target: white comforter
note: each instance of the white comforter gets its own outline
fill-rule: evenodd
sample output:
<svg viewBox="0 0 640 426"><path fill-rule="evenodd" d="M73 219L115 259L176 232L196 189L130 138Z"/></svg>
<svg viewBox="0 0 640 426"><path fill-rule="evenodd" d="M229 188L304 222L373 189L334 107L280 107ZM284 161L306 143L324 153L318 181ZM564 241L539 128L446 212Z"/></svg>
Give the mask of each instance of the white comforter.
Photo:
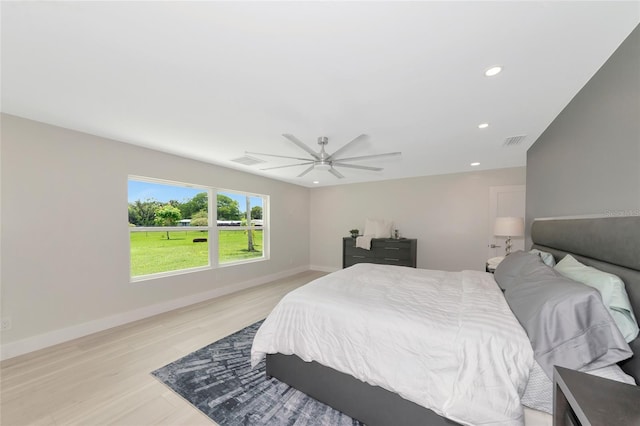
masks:
<svg viewBox="0 0 640 426"><path fill-rule="evenodd" d="M522 425L524 420L520 397L524 390L533 361L532 349L526 334L510 310L500 290L490 274L476 271L448 272L369 264L359 264L318 279L286 295L264 322L254 340L252 350L252 365L256 365L267 353L295 354L306 361L315 361L374 385L378 385L443 416L464 424L483 425Z"/></svg>

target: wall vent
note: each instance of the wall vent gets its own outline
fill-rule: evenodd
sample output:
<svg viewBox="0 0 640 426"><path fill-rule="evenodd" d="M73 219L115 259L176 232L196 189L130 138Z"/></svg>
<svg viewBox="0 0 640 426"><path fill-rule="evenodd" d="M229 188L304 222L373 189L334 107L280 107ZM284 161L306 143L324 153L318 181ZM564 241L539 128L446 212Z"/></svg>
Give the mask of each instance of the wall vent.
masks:
<svg viewBox="0 0 640 426"><path fill-rule="evenodd" d="M266 161L259 159L246 155L235 159L230 160L232 161L241 164L249 166L257 164L263 163Z"/></svg>
<svg viewBox="0 0 640 426"><path fill-rule="evenodd" d="M526 137L526 135L517 135L519 136L514 136L506 138L503 144L505 146L512 146L520 144Z"/></svg>

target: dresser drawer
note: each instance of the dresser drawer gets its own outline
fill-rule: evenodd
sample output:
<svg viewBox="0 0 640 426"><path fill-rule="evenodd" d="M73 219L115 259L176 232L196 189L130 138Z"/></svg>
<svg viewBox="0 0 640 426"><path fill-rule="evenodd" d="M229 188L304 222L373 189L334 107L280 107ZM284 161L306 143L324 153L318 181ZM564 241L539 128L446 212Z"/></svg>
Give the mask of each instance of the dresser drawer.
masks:
<svg viewBox="0 0 640 426"><path fill-rule="evenodd" d="M390 265L415 267L413 264L412 260L409 258L401 259L399 258L387 257L385 258L375 258L375 263L380 264Z"/></svg>
<svg viewBox="0 0 640 426"><path fill-rule="evenodd" d="M343 267L345 268L356 264L363 263L378 263L375 258L371 257L365 258L366 257L349 256L345 256L343 259Z"/></svg>
<svg viewBox="0 0 640 426"><path fill-rule="evenodd" d="M345 256L353 256L369 258L375 257L373 250L367 250L353 246L347 246L344 248L344 252Z"/></svg>
<svg viewBox="0 0 640 426"><path fill-rule="evenodd" d="M411 241L406 239L373 239L371 248L374 249L378 248L401 249L410 250L411 246Z"/></svg>
<svg viewBox="0 0 640 426"><path fill-rule="evenodd" d="M379 247L372 250L376 258L382 258L405 259L409 259L411 256L411 252L409 248L391 247Z"/></svg>

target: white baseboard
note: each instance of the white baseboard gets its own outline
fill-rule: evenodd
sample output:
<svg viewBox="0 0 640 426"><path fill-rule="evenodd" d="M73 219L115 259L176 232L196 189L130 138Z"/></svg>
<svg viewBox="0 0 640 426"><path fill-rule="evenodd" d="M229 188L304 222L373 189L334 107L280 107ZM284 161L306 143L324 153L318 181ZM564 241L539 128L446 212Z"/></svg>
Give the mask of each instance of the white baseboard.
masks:
<svg viewBox="0 0 640 426"><path fill-rule="evenodd" d="M296 268L242 282L214 289L209 291L188 296L122 313L45 333L17 341L0 345L0 360L4 360L58 344L135 321L211 299L260 285L296 274L310 270L308 266Z"/></svg>
<svg viewBox="0 0 640 426"><path fill-rule="evenodd" d="M310 270L314 270L318 271L332 273L330 272L335 272L341 269L341 268L332 267L326 266L314 265L310 265L309 268Z"/></svg>

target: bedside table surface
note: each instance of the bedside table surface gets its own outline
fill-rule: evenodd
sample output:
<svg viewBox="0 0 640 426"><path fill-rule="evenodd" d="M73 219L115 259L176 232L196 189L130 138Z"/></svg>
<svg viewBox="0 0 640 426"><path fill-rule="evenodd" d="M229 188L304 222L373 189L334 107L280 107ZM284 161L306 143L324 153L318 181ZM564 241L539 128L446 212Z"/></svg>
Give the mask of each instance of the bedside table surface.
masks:
<svg viewBox="0 0 640 426"><path fill-rule="evenodd" d="M505 256L497 256L499 257L494 257L487 260L485 264L485 271L487 272L494 273L497 267L502 260L504 260Z"/></svg>
<svg viewBox="0 0 640 426"><path fill-rule="evenodd" d="M640 386L635 386L556 366L556 382L571 407L582 424L595 426L602 425L640 425Z"/></svg>

